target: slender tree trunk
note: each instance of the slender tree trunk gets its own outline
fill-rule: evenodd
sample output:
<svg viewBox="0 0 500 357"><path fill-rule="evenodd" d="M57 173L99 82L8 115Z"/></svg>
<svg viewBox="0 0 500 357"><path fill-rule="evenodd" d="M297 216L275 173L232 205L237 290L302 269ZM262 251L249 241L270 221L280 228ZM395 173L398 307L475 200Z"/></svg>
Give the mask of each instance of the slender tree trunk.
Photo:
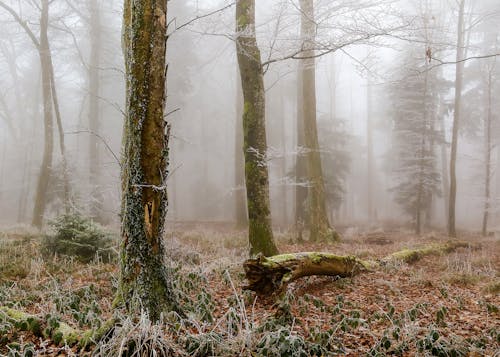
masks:
<svg viewBox="0 0 500 357"><path fill-rule="evenodd" d="M297 105L296 128L297 150L295 168L295 228L297 235L297 239L299 243L303 242L303 231L307 222L305 206L306 206L307 194L307 187L303 186L307 178L307 164L305 156L303 152L305 146L304 131L304 123L303 90L302 65L299 61L297 75Z"/></svg>
<svg viewBox="0 0 500 357"><path fill-rule="evenodd" d="M445 118L442 114L440 121L440 130L442 134L442 138L443 142L440 146L441 150L441 172L442 180L443 198L445 218L449 217L448 206L449 208L449 186L448 169L447 162L448 164L447 151L446 133L445 122Z"/></svg>
<svg viewBox="0 0 500 357"><path fill-rule="evenodd" d="M37 184L33 214L32 224L37 228L41 228L46 205L46 194L48 186L53 157L53 118L52 107L51 84L50 57L50 52L47 33L48 25L48 20L49 0L42 0L42 4L40 26L40 40L39 55L41 63L44 122L44 144L43 157Z"/></svg>
<svg viewBox="0 0 500 357"><path fill-rule="evenodd" d="M130 313L143 309L155 323L159 320L163 312L178 308L172 285L165 266L164 256L165 252L163 237L164 226L167 209L167 191L165 185L167 175L169 130L164 116L166 76L166 45L167 35L166 26L167 2L163 0L145 0L141 1L125 0L124 5L123 36L123 45L126 73L126 115L124 128L122 168L122 226L121 269L119 299L124 302Z"/></svg>
<svg viewBox="0 0 500 357"><path fill-rule="evenodd" d="M375 213L373 201L373 182L375 178L374 167L373 139L372 102L372 90L371 77L368 73L367 86L367 178L367 215L369 223L373 223L376 218Z"/></svg>
<svg viewBox="0 0 500 357"><path fill-rule="evenodd" d="M302 14L301 19L301 33L306 51L304 52L301 66L303 85L302 90L304 114L304 133L305 145L307 149L307 169L309 186L309 195L308 199L310 237L310 241L338 240L338 235L330 225L326 211L325 194L325 189L323 177L320 151L318 139L316 117L315 63L314 55L315 29L313 0L301 0L300 5Z"/></svg>
<svg viewBox="0 0 500 357"><path fill-rule="evenodd" d="M63 186L63 196L65 213L68 214L70 210L70 192L69 181L65 143L64 133L58 100L57 92L55 82L55 76L53 67L52 56L49 47L48 58L49 65L50 71L51 93L52 98L54 111L55 113L59 136L59 144L62 162Z"/></svg>
<svg viewBox="0 0 500 357"><path fill-rule="evenodd" d="M237 53L244 99L243 121L244 137L245 176L249 222L250 255L261 253L267 256L276 254L277 250L274 241L271 223L269 193L269 178L266 157L267 145L265 123L265 96L261 58L255 35L255 0L236 0L236 30L237 36L236 41Z"/></svg>
<svg viewBox="0 0 500 357"><path fill-rule="evenodd" d="M278 118L280 122L280 134L281 148L282 156L280 161L281 181L281 189L282 211L282 219L283 227L286 229L288 225L288 212L287 189L287 162L286 131L285 121L286 115L286 110L284 94L285 92L280 93L280 98L279 105L280 115Z"/></svg>
<svg viewBox="0 0 500 357"><path fill-rule="evenodd" d="M464 57L464 14L465 0L460 0L459 14L457 32L457 43L455 83L455 96L454 115L451 146L450 163L450 184L449 205L448 210L449 214L448 219L448 235L452 237L456 237L456 229L455 225L456 213L456 199L457 189L456 166L457 151L460 120L461 101L464 63L461 61Z"/></svg>
<svg viewBox="0 0 500 357"><path fill-rule="evenodd" d="M485 122L485 126L484 130L485 134L485 180L484 203L483 215L482 228L482 235L485 236L488 234L488 225L490 205L491 167L492 137L491 133L492 129L492 73L491 69L488 74L487 93L487 116Z"/></svg>
<svg viewBox="0 0 500 357"><path fill-rule="evenodd" d="M97 0L89 0L90 18L90 48L89 75L89 95L88 124L90 132L89 139L89 181L92 192L91 196L90 215L97 221L101 223L106 222L103 216L103 197L99 183L100 173L100 164L99 141L97 136L100 132L99 101L100 79L99 74L99 70L101 54L101 21L99 4Z"/></svg>
<svg viewBox="0 0 500 357"><path fill-rule="evenodd" d="M243 136L243 125L242 121L243 111L243 95L239 70L237 67L236 74L236 107L235 130L235 164L234 168L235 172L234 183L235 189L234 193L235 215L235 221L238 228L248 227L248 218L245 189L245 161L243 147L244 143Z"/></svg>

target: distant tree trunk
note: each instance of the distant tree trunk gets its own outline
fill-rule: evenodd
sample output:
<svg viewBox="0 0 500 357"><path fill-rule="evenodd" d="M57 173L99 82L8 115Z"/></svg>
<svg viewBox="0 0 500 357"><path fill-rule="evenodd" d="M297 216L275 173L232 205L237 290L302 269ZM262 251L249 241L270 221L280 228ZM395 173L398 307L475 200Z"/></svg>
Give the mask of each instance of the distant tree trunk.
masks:
<svg viewBox="0 0 500 357"><path fill-rule="evenodd" d="M488 74L487 91L487 116L484 123L485 147L485 180L484 203L482 227L482 235L485 236L488 234L488 224L490 205L490 197L491 175L491 163L492 141L492 88L493 84L492 71L491 68Z"/></svg>
<svg viewBox="0 0 500 357"><path fill-rule="evenodd" d="M53 157L53 118L52 107L50 51L47 32L48 26L48 20L49 0L42 0L41 16L40 23L40 32L39 55L41 63L42 79L43 108L44 116L44 144L43 157L39 175L35 197L32 223L36 228L41 228L46 205L46 194L48 186Z"/></svg>
<svg viewBox="0 0 500 357"><path fill-rule="evenodd" d="M51 94L52 98L54 111L55 113L59 136L59 144L62 161L63 187L63 197L65 213L68 214L70 210L70 192L69 181L65 143L64 133L58 100L57 92L55 82L55 76L53 67L52 56L49 48L48 58L50 69Z"/></svg>
<svg viewBox="0 0 500 357"><path fill-rule="evenodd" d="M304 47L306 50L301 56L305 58L301 60L303 105L304 133L305 144L307 151L307 174L309 186L308 195L309 222L310 234L310 241L338 240L338 235L328 221L328 216L326 211L324 179L323 179L321 159L317 130L316 115L315 65L314 52L315 32L314 11L313 0L300 0L300 6L302 14L301 19L301 36L304 41Z"/></svg>
<svg viewBox="0 0 500 357"><path fill-rule="evenodd" d="M457 181L456 174L456 164L460 119L461 101L464 63L461 61L464 57L464 14L465 0L460 0L458 24L457 30L458 34L457 39L456 59L455 88L455 96L454 115L451 146L450 163L450 188L448 212L449 212L448 221L448 235L452 237L456 237L456 226L455 228L456 208Z"/></svg>
<svg viewBox="0 0 500 357"><path fill-rule="evenodd" d="M449 206L449 188L448 169L447 162L448 164L447 151L446 133L445 124L445 118L442 114L440 121L440 130L442 134L442 138L443 142L440 146L441 148L441 172L442 180L443 198L445 218L446 220L449 216L448 208Z"/></svg>
<svg viewBox="0 0 500 357"><path fill-rule="evenodd" d="M267 147L265 123L265 96L261 58L255 35L255 0L236 0L236 30L237 36L236 41L237 53L244 99L243 123L244 133L245 179L246 184L249 225L250 255L261 253L267 256L276 254L277 250L274 241L271 223L270 210L268 169L266 155Z"/></svg>
<svg viewBox="0 0 500 357"><path fill-rule="evenodd" d="M100 132L99 101L99 94L100 84L99 69L101 54L101 21L99 4L97 0L89 0L90 18L90 50L89 73L89 97L88 122L90 134L89 137L89 180L92 192L90 207L90 215L97 221L101 223L106 222L103 216L103 199L101 189L99 184L100 172L100 162L99 143L98 136Z"/></svg>
<svg viewBox="0 0 500 357"><path fill-rule="evenodd" d="M248 218L245 189L245 161L243 147L244 143L243 136L243 125L242 121L243 111L243 97L240 74L237 68L236 79L236 107L235 130L235 164L234 168L235 172L234 184L235 188L234 194L235 214L235 218L236 226L239 228L247 227L248 223Z"/></svg>
<svg viewBox="0 0 500 357"><path fill-rule="evenodd" d="M287 154L286 139L286 126L285 128L286 115L285 111L286 109L284 97L285 96L284 92L280 93L279 108L281 115L278 117L280 126L280 136L281 148L282 156L280 161L281 189L281 193L280 193L282 204L282 223L284 228L286 229L288 224L288 212L287 189L287 159L286 152Z"/></svg>
<svg viewBox="0 0 500 357"><path fill-rule="evenodd" d="M307 220L305 208L307 197L307 187L303 186L307 176L307 163L304 156L303 150L305 146L304 131L304 119L303 96L302 64L299 61L297 75L297 107L296 124L297 150L295 166L295 227L298 243L303 242L303 230Z"/></svg>
<svg viewBox="0 0 500 357"><path fill-rule="evenodd" d="M124 0L123 45L126 73L126 114L123 137L122 180L122 226L121 269L119 299L124 302L130 313L143 309L152 321L157 322L163 312L178 309L172 285L167 273L164 260L165 251L163 237L165 218L167 210L167 191L165 185L167 176L169 129L164 117L166 70L166 43L167 37L166 24L167 2L163 0L146 0L140 1Z"/></svg>
<svg viewBox="0 0 500 357"><path fill-rule="evenodd" d="M374 168L373 138L372 101L372 88L371 77L368 73L367 86L367 178L367 206L368 222L373 223L376 218L375 215L375 211L373 201L373 194Z"/></svg>

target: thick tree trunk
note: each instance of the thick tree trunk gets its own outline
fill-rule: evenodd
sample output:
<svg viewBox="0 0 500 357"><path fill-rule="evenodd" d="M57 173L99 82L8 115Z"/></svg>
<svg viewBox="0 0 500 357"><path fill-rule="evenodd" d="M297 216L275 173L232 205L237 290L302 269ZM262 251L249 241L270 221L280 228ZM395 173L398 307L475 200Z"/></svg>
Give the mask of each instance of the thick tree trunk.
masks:
<svg viewBox="0 0 500 357"><path fill-rule="evenodd" d="M250 252L252 256L261 253L267 256L277 254L277 249L274 243L270 213L268 166L266 157L267 147L265 123L265 95L260 52L257 45L255 34L255 0L236 0L236 31L237 35L236 44L244 101L243 121L244 135L245 174L249 223L249 230Z"/></svg>
<svg viewBox="0 0 500 357"><path fill-rule="evenodd" d="M163 312L178 309L172 285L167 274L164 259L165 251L163 237L164 225L167 208L167 191L165 186L168 162L168 126L164 117L166 70L166 22L167 2L163 0L146 0L138 2L130 0L125 0L124 5L123 36L123 45L126 73L126 115L124 128L122 170L122 236L120 289L117 302L123 301L131 313L142 309L147 313L152 321L158 321Z"/></svg>
<svg viewBox="0 0 500 357"><path fill-rule="evenodd" d="M234 168L235 172L234 189L235 218L236 226L239 228L248 227L248 219L245 184L245 163L243 147L244 143L242 118L243 114L243 95L239 70L237 67L236 80L236 87L235 91L236 95L235 141L235 155L234 159L235 164Z"/></svg>
<svg viewBox="0 0 500 357"><path fill-rule="evenodd" d="M101 53L101 24L99 4L97 0L89 0L90 20L90 50L89 73L89 95L88 122L90 134L89 137L89 181L92 192L91 196L90 211L90 215L97 221L101 223L105 222L103 215L103 195L99 184L100 170L100 157L98 136L100 132L99 94L100 84L99 69Z"/></svg>
<svg viewBox="0 0 500 357"><path fill-rule="evenodd" d="M307 174L309 186L308 199L310 237L310 241L334 241L339 239L338 235L330 225L326 211L324 178L323 180L321 158L317 132L316 113L315 65L314 53L315 33L314 11L313 0L301 0L300 5L302 14L301 19L301 35L304 42L303 46L306 50L302 55L303 59L301 60L303 105L304 133L305 144L307 151Z"/></svg>
<svg viewBox="0 0 500 357"><path fill-rule="evenodd" d="M53 118L52 107L51 84L50 55L50 51L47 34L48 24L48 14L49 4L48 0L42 0L42 4L40 26L40 34L39 55L41 63L42 77L43 108L44 116L44 144L43 157L40 170L35 197L32 223L36 228L41 228L46 205L46 194L48 187L53 156Z"/></svg>
<svg viewBox="0 0 500 357"><path fill-rule="evenodd" d="M452 252L459 248L468 248L471 244L464 242L449 242L432 244L419 248L402 250L391 254L379 261L364 261L352 256L339 256L331 253L311 252L285 254L267 257L261 255L253 259L249 259L244 262L244 268L248 284L245 289L251 290L263 295L278 293L286 289L288 284L302 277L317 275L347 277L375 269L387 264L397 262L412 263L425 256L445 254Z"/></svg>
<svg viewBox="0 0 500 357"><path fill-rule="evenodd" d="M461 0L460 3L457 33L457 43L455 83L455 96L454 115L451 146L450 163L450 187L448 211L448 234L452 237L456 237L456 226L455 222L456 216L456 199L457 189L456 166L457 151L460 120L461 102L463 75L464 64L462 60L464 57L464 12L465 0Z"/></svg>

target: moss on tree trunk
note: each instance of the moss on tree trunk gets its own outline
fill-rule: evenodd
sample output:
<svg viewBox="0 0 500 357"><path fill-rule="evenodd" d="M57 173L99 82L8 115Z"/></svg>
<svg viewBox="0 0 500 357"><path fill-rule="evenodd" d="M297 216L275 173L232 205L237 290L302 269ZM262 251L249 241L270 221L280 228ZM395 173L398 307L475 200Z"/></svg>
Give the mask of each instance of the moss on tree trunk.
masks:
<svg viewBox="0 0 500 357"><path fill-rule="evenodd" d="M274 242L270 214L269 188L268 169L266 155L267 148L265 122L265 95L260 52L257 45L255 34L255 0L237 0L236 5L236 27L237 37L236 41L237 53L244 99L243 118L245 166L245 177L249 223L249 237L251 256L261 253L267 256L277 254L277 249Z"/></svg>
<svg viewBox="0 0 500 357"><path fill-rule="evenodd" d="M126 115L123 138L122 181L122 232L120 300L124 302L131 313L142 309L147 313L152 321L158 321L162 312L178 308L164 262L164 251L163 233L167 204L167 193L165 185L167 176L168 154L168 126L164 117L166 69L166 2L159 0L132 1L126 0L124 8L123 35L123 44L126 72Z"/></svg>
<svg viewBox="0 0 500 357"><path fill-rule="evenodd" d="M36 189L32 223L36 227L41 229L46 205L46 194L48 190L50 171L52 165L54 140L53 135L53 113L51 91L51 82L50 51L47 32L48 26L48 18L49 4L48 0L43 0L41 5L40 34L40 38L38 50L41 65L43 104L44 126L44 143L43 156Z"/></svg>

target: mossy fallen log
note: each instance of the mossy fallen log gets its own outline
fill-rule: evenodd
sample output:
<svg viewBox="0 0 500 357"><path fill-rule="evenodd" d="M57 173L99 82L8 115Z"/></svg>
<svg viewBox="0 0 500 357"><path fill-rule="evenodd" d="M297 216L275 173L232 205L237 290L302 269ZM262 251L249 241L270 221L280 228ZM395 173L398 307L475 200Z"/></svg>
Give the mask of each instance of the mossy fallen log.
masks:
<svg viewBox="0 0 500 357"><path fill-rule="evenodd" d="M261 294L267 294L283 290L291 282L305 276L318 275L324 275L344 277L351 276L359 272L369 270L371 263L360 260L353 256L341 256L328 253L310 252L285 254L268 257L260 255L255 258L245 261L244 268L248 284L245 289L253 290Z"/></svg>
<svg viewBox="0 0 500 357"><path fill-rule="evenodd" d="M106 321L100 328L83 331L75 329L66 323L59 321L55 322L47 321L36 315L26 313L22 311L6 307L0 307L0 321L3 319L12 324L14 328L23 331L32 332L35 336L50 339L57 345L64 345L73 346L77 344L83 349L98 342L112 330L117 320L113 318Z"/></svg>
<svg viewBox="0 0 500 357"><path fill-rule="evenodd" d="M471 243L455 241L450 241L445 243L433 243L426 246L420 248L406 249L401 250L391 254L381 260L382 263L385 263L397 261L401 261L407 263L412 263L417 261L426 256L430 255L434 255L447 254L452 252L459 248L463 248L474 247Z"/></svg>
<svg viewBox="0 0 500 357"><path fill-rule="evenodd" d="M401 261L407 263L412 263L427 255L446 254L463 247L471 247L470 243L462 242L448 242L444 243L435 243L419 248L402 250L391 254L380 260L361 260L354 256L343 256L322 252L308 252L284 254L268 257L260 255L253 259L249 259L244 262L244 268L248 284L243 289L252 290L259 294L266 295L279 292L285 289L289 283L303 277L315 275L321 275L347 277L378 268L389 263Z"/></svg>

